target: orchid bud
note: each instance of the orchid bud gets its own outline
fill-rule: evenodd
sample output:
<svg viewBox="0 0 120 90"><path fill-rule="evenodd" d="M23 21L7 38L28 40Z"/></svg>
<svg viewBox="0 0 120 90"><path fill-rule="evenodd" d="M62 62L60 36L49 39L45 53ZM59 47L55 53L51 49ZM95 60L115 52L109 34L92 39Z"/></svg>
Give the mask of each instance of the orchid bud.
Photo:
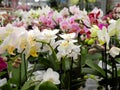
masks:
<svg viewBox="0 0 120 90"><path fill-rule="evenodd" d="M85 40L86 45L88 43L89 39L87 37Z"/></svg>
<svg viewBox="0 0 120 90"><path fill-rule="evenodd" d="M89 53L91 54L95 54L97 51L97 49L95 48L91 48L93 49L89 49Z"/></svg>
<svg viewBox="0 0 120 90"><path fill-rule="evenodd" d="M14 62L12 65L14 68L17 68L21 65L19 64Z"/></svg>
<svg viewBox="0 0 120 90"><path fill-rule="evenodd" d="M14 68L18 68L20 65L22 61L21 62L21 58L17 58L12 65Z"/></svg>
<svg viewBox="0 0 120 90"><path fill-rule="evenodd" d="M86 74L84 77L84 79L88 79L89 78Z"/></svg>
<svg viewBox="0 0 120 90"><path fill-rule="evenodd" d="M90 39L88 42L88 45L90 45L94 44L95 40L94 39Z"/></svg>
<svg viewBox="0 0 120 90"><path fill-rule="evenodd" d="M95 79L95 76L93 75L88 76L92 79Z"/></svg>

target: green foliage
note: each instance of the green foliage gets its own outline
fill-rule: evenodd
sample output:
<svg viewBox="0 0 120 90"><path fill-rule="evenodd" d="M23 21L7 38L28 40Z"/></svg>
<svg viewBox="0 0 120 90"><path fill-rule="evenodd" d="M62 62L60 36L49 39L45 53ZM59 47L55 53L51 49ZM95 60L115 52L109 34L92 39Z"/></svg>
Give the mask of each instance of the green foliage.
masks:
<svg viewBox="0 0 120 90"><path fill-rule="evenodd" d="M5 70L4 72L0 72L0 77L4 75L5 74L6 74Z"/></svg>
<svg viewBox="0 0 120 90"><path fill-rule="evenodd" d="M104 76L99 72L94 69L87 67L83 68L82 69L82 73L86 74L90 74L102 77Z"/></svg>
<svg viewBox="0 0 120 90"><path fill-rule="evenodd" d="M27 80L21 89L22 90L34 90L35 86L38 82L34 82L33 80L28 80L28 82Z"/></svg>
<svg viewBox="0 0 120 90"><path fill-rule="evenodd" d="M57 86L55 86L52 82L48 81L41 83L36 86L34 90L58 90Z"/></svg>
<svg viewBox="0 0 120 90"><path fill-rule="evenodd" d="M102 76L105 77L105 71L96 64L95 62L87 60L86 63L86 64L94 70L99 71L97 72L101 73Z"/></svg>
<svg viewBox="0 0 120 90"><path fill-rule="evenodd" d="M1 87L0 86L0 90L14 90L16 89L12 89L9 83L6 84Z"/></svg>

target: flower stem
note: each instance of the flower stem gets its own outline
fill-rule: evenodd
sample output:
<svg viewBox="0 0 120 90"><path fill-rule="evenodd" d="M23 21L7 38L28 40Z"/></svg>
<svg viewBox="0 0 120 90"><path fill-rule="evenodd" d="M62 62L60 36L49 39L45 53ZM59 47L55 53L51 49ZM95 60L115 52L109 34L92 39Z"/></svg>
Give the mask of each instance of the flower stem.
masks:
<svg viewBox="0 0 120 90"><path fill-rule="evenodd" d="M73 59L72 57L70 68L70 81L69 90L72 85L72 75L73 63Z"/></svg>
<svg viewBox="0 0 120 90"><path fill-rule="evenodd" d="M36 68L36 64L38 63L34 62L34 66L28 77L31 77L33 72L34 72L35 68Z"/></svg>
<svg viewBox="0 0 120 90"><path fill-rule="evenodd" d="M24 67L25 71L25 80L27 80L27 66L26 68L27 65L25 57L25 54L23 54L24 65L25 69Z"/></svg>
<svg viewBox="0 0 120 90"><path fill-rule="evenodd" d="M63 60L61 58L60 67L60 72L59 70L60 77L60 81L62 80L62 62ZM59 88L59 90L61 90L61 83L60 83Z"/></svg>
<svg viewBox="0 0 120 90"><path fill-rule="evenodd" d="M106 54L107 50L106 44L104 45L105 49L102 53L103 60L103 64L102 65L105 70L105 81L106 79L105 86L106 90L108 90L108 82L107 69L107 52Z"/></svg>
<svg viewBox="0 0 120 90"><path fill-rule="evenodd" d="M19 85L18 87L20 90L21 86L21 81L22 83L21 78L21 65L20 63L19 70Z"/></svg>
<svg viewBox="0 0 120 90"><path fill-rule="evenodd" d="M78 58L78 67L80 70L80 75L82 70L81 63L81 55L79 55ZM80 34L78 34L78 44L80 45L81 44L80 41ZM80 50L81 50L80 53L82 52L82 47L81 45Z"/></svg>

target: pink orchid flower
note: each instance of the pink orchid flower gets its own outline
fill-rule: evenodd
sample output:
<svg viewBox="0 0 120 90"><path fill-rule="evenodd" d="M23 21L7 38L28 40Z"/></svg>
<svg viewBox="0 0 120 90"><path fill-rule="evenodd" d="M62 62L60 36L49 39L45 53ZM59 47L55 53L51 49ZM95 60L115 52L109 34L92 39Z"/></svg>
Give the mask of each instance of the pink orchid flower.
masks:
<svg viewBox="0 0 120 90"><path fill-rule="evenodd" d="M64 30L68 30L70 25L69 22L65 21L63 21L60 23L60 27L64 32Z"/></svg>
<svg viewBox="0 0 120 90"><path fill-rule="evenodd" d="M69 32L71 33L75 32L73 33L78 33L80 30L79 24L77 23L73 23L69 26L71 26Z"/></svg>

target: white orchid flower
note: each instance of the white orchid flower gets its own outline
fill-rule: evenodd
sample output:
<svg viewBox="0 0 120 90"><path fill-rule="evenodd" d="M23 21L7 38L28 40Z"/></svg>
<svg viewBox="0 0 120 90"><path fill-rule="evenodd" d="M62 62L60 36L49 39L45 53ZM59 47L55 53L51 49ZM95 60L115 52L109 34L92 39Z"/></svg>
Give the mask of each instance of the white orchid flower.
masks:
<svg viewBox="0 0 120 90"><path fill-rule="evenodd" d="M53 83L54 84L60 84L59 75L58 73L52 70L52 68L48 68L46 72L44 73L42 82L49 81Z"/></svg>
<svg viewBox="0 0 120 90"><path fill-rule="evenodd" d="M117 32L116 31L118 39L120 39L120 20L119 18L116 22L116 26Z"/></svg>
<svg viewBox="0 0 120 90"><path fill-rule="evenodd" d="M42 52L49 52L50 55L52 54L52 49L55 49L58 45L57 42L55 42L55 40L53 40L50 42L50 46L48 44L45 44L43 46ZM53 48L51 49L51 47ZM50 46L52 46L50 47Z"/></svg>
<svg viewBox="0 0 120 90"><path fill-rule="evenodd" d="M58 43L57 51L58 50L57 56L59 60L63 57L67 56L68 57L73 57L74 59L78 59L77 58L80 53L80 46L78 45L73 44L77 42L78 41L74 39L76 34L75 33L71 33L69 34L64 34L59 36L61 37L65 40L60 40L56 43Z"/></svg>
<svg viewBox="0 0 120 90"><path fill-rule="evenodd" d="M110 25L112 23L116 23L116 20L112 19L109 20Z"/></svg>
<svg viewBox="0 0 120 90"><path fill-rule="evenodd" d="M79 14L80 12L80 10L78 6L74 5L75 6L70 6L69 9L72 14Z"/></svg>
<svg viewBox="0 0 120 90"><path fill-rule="evenodd" d="M49 12L53 10L48 6L42 6L42 7L40 11L40 15L48 15Z"/></svg>
<svg viewBox="0 0 120 90"><path fill-rule="evenodd" d="M17 52L20 53L26 48L27 44L27 42L28 32L26 30L20 34L18 34L19 39L18 37L17 48Z"/></svg>
<svg viewBox="0 0 120 90"><path fill-rule="evenodd" d="M117 25L116 26L117 29L120 30L120 25L119 27L120 23L120 19L119 18L116 22Z"/></svg>
<svg viewBox="0 0 120 90"><path fill-rule="evenodd" d="M44 41L48 43L50 43L51 40L55 40L57 37L57 35L56 34L60 31L57 29L53 30L49 30L45 29L41 32L41 37L40 35L39 39Z"/></svg>
<svg viewBox="0 0 120 90"><path fill-rule="evenodd" d="M35 41L38 36L40 33L40 32L36 30L32 30L28 32L27 43L25 50L26 58L28 58L31 54L31 56L36 57L38 56L38 52L42 51L41 50L41 46L43 45L39 42Z"/></svg>
<svg viewBox="0 0 120 90"><path fill-rule="evenodd" d="M28 71L33 70L34 64L32 64L28 62L28 63L27 71L30 72Z"/></svg>
<svg viewBox="0 0 120 90"><path fill-rule="evenodd" d="M75 33L72 33L68 34L62 34L59 36L65 40L71 40L75 38L76 36L76 34Z"/></svg>
<svg viewBox="0 0 120 90"><path fill-rule="evenodd" d="M0 80L0 87L1 87L7 83L7 79L5 78L1 79Z"/></svg>
<svg viewBox="0 0 120 90"><path fill-rule="evenodd" d="M37 80L42 81L43 80L43 76L45 72L45 70L39 70L41 71L37 71L33 72L33 75L35 75L31 78L35 81L39 81Z"/></svg>
<svg viewBox="0 0 120 90"><path fill-rule="evenodd" d="M19 43L17 43L19 39L19 34L23 33L22 32L22 30L19 30L21 29L16 27L14 31L10 32L6 38L4 40L0 46L0 52L1 54L7 51L8 53L14 55L13 51L17 48L17 44Z"/></svg>
<svg viewBox="0 0 120 90"><path fill-rule="evenodd" d="M110 55L114 58L118 55L120 54L120 48L113 46L109 51Z"/></svg>
<svg viewBox="0 0 120 90"><path fill-rule="evenodd" d="M31 25L31 23L33 20L32 16L31 16L27 13L25 13L21 21L25 23L27 25ZM27 27L27 26L26 25L26 27Z"/></svg>
<svg viewBox="0 0 120 90"><path fill-rule="evenodd" d="M37 38L38 41L43 41L41 42L49 43L54 50L57 46L57 44L55 40L57 37L57 35L56 34L60 31L58 29L52 30L50 30L44 29ZM45 44L43 44L42 50L40 51L45 52L49 51L49 54L52 54L52 51L49 45Z"/></svg>
<svg viewBox="0 0 120 90"><path fill-rule="evenodd" d="M72 41L61 40L61 42L59 46L57 48L58 51L57 56L59 60L63 57L67 56L68 57L73 57L74 59L78 59L77 58L80 53L80 46L75 45Z"/></svg>
<svg viewBox="0 0 120 90"><path fill-rule="evenodd" d="M6 37L5 33L6 35L6 27L0 27L0 39L1 41L5 39Z"/></svg>
<svg viewBox="0 0 120 90"><path fill-rule="evenodd" d="M69 14L68 8L64 7L60 12L61 15L64 16L68 16Z"/></svg>
<svg viewBox="0 0 120 90"><path fill-rule="evenodd" d="M109 47L109 45L110 37L107 31L107 28L105 27L103 27L102 30L100 30L97 32L98 38L100 45L104 45L102 44L106 43L108 49Z"/></svg>
<svg viewBox="0 0 120 90"><path fill-rule="evenodd" d="M13 24L7 24L6 27L0 27L0 40L3 40L13 32L16 31L17 28L13 26L11 25Z"/></svg>
<svg viewBox="0 0 120 90"><path fill-rule="evenodd" d="M59 22L63 20L63 17L58 11L54 11L53 15L52 16L53 20L58 24L61 23Z"/></svg>
<svg viewBox="0 0 120 90"><path fill-rule="evenodd" d="M5 14L7 14L7 11L2 11L1 10L0 15Z"/></svg>
<svg viewBox="0 0 120 90"><path fill-rule="evenodd" d="M21 10L15 10L17 11L13 12L15 16L20 17L22 17L24 15L24 11L20 9Z"/></svg>
<svg viewBox="0 0 120 90"><path fill-rule="evenodd" d="M108 27L108 32L110 36L115 36L117 31L116 28L116 22L112 22Z"/></svg>
<svg viewBox="0 0 120 90"><path fill-rule="evenodd" d="M40 15L39 10L41 9L35 10L32 9L28 12L29 14L32 18L38 18Z"/></svg>
<svg viewBox="0 0 120 90"><path fill-rule="evenodd" d="M103 63L101 59L98 63L98 66L102 68L106 67L104 65L103 67L104 61ZM107 64L107 69L111 69L111 66Z"/></svg>
<svg viewBox="0 0 120 90"><path fill-rule="evenodd" d="M43 45L40 43L35 43L34 46L28 46L30 47L27 46L24 52L26 56L26 60L29 56L38 57L38 52L42 51L40 49L40 47Z"/></svg>
<svg viewBox="0 0 120 90"><path fill-rule="evenodd" d="M113 20L115 21L112 21L108 27L108 32L110 36L115 36L115 34L118 38L119 40L120 38L120 26L119 28L120 24L120 19L116 20L118 21Z"/></svg>

